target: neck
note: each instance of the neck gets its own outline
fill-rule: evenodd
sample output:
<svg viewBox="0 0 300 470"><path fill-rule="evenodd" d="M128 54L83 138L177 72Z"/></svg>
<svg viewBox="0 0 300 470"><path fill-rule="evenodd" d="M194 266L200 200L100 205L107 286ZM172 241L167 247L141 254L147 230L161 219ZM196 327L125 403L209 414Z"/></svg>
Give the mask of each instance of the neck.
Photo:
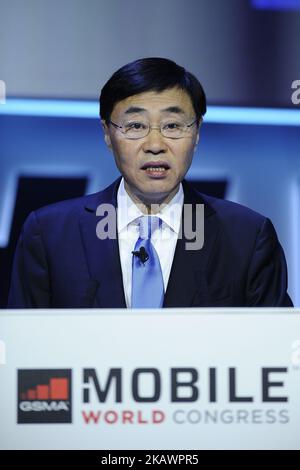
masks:
<svg viewBox="0 0 300 470"><path fill-rule="evenodd" d="M127 193L143 214L149 215L152 214L156 214L162 210L173 198L179 189L179 185L175 188L170 193L162 195L155 195L155 197L144 195L146 194L137 194L131 190L124 180L124 186Z"/></svg>

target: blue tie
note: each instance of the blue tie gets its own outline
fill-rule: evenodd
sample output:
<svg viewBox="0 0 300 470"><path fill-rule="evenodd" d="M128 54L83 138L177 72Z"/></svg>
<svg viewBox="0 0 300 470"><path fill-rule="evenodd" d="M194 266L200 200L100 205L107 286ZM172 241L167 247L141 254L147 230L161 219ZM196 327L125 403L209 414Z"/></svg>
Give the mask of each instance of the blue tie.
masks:
<svg viewBox="0 0 300 470"><path fill-rule="evenodd" d="M162 272L158 255L150 239L152 234L156 228L159 228L161 222L160 218L152 216L144 216L139 218L139 237L133 251L141 253L145 256L139 256L133 255L132 262L132 308L158 308L162 307L164 298L164 288Z"/></svg>

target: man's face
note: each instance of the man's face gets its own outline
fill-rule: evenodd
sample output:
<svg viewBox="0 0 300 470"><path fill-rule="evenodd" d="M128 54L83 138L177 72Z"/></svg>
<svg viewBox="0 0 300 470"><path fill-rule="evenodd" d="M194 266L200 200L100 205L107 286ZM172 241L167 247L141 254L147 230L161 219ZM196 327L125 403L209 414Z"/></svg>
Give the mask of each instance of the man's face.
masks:
<svg viewBox="0 0 300 470"><path fill-rule="evenodd" d="M179 184L187 172L192 162L193 154L199 138L199 131L196 124L190 127L181 139L173 139L165 137L161 134L159 129L152 129L147 136L137 140L127 139L125 135L112 125L102 122L105 134L105 141L114 154L116 165L124 178L126 191L135 199L146 204L168 202L177 191ZM192 123L196 117L190 97L185 91L177 88L173 88L160 92L150 91L128 97L115 105L110 118L114 123L121 126L125 121L136 122L146 122L153 126L180 120L188 124Z"/></svg>

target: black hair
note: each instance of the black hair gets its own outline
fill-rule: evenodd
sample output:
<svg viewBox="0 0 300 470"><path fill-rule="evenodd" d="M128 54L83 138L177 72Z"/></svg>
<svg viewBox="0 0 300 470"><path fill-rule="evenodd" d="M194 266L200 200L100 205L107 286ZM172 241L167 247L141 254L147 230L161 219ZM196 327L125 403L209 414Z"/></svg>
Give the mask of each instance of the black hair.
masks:
<svg viewBox="0 0 300 470"><path fill-rule="evenodd" d="M108 122L114 107L118 102L131 96L148 91L155 91L159 92L176 87L180 89L185 90L191 99L198 122L199 123L206 112L206 98L205 93L198 79L191 73L171 60L163 58L143 58L127 64L115 72L102 88L99 100L100 108L100 118Z"/></svg>

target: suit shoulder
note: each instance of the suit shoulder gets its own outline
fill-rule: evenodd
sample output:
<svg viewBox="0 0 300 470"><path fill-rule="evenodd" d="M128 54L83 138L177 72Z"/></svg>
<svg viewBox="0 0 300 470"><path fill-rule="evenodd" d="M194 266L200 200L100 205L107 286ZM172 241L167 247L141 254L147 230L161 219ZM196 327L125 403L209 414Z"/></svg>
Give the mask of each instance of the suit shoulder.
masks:
<svg viewBox="0 0 300 470"><path fill-rule="evenodd" d="M222 221L231 223L236 222L242 222L261 225L265 221L267 217L239 203L211 196L198 191L191 183L184 181L183 184L184 190L186 197L186 201L201 203L206 206L206 211L207 215L214 214Z"/></svg>
<svg viewBox="0 0 300 470"><path fill-rule="evenodd" d="M112 196L116 182L114 183L102 190L98 192L84 196L68 199L64 200L44 206L34 211L35 214L38 219L52 218L53 216L58 217L62 216L65 217L70 215L74 217L77 213L81 213L84 208L91 211L95 211L98 205L103 202L108 202L112 200Z"/></svg>
<svg viewBox="0 0 300 470"><path fill-rule="evenodd" d="M50 204L37 209L34 212L38 218L43 218L49 216L57 215L62 214L66 215L69 214L73 214L88 205L95 200L99 193L68 199L53 203Z"/></svg>
<svg viewBox="0 0 300 470"><path fill-rule="evenodd" d="M216 214L223 222L234 223L242 223L248 225L254 225L260 227L266 219L266 217L260 213L249 208L241 204L235 202L214 197L203 194L201 196L206 204L207 204L214 210Z"/></svg>

